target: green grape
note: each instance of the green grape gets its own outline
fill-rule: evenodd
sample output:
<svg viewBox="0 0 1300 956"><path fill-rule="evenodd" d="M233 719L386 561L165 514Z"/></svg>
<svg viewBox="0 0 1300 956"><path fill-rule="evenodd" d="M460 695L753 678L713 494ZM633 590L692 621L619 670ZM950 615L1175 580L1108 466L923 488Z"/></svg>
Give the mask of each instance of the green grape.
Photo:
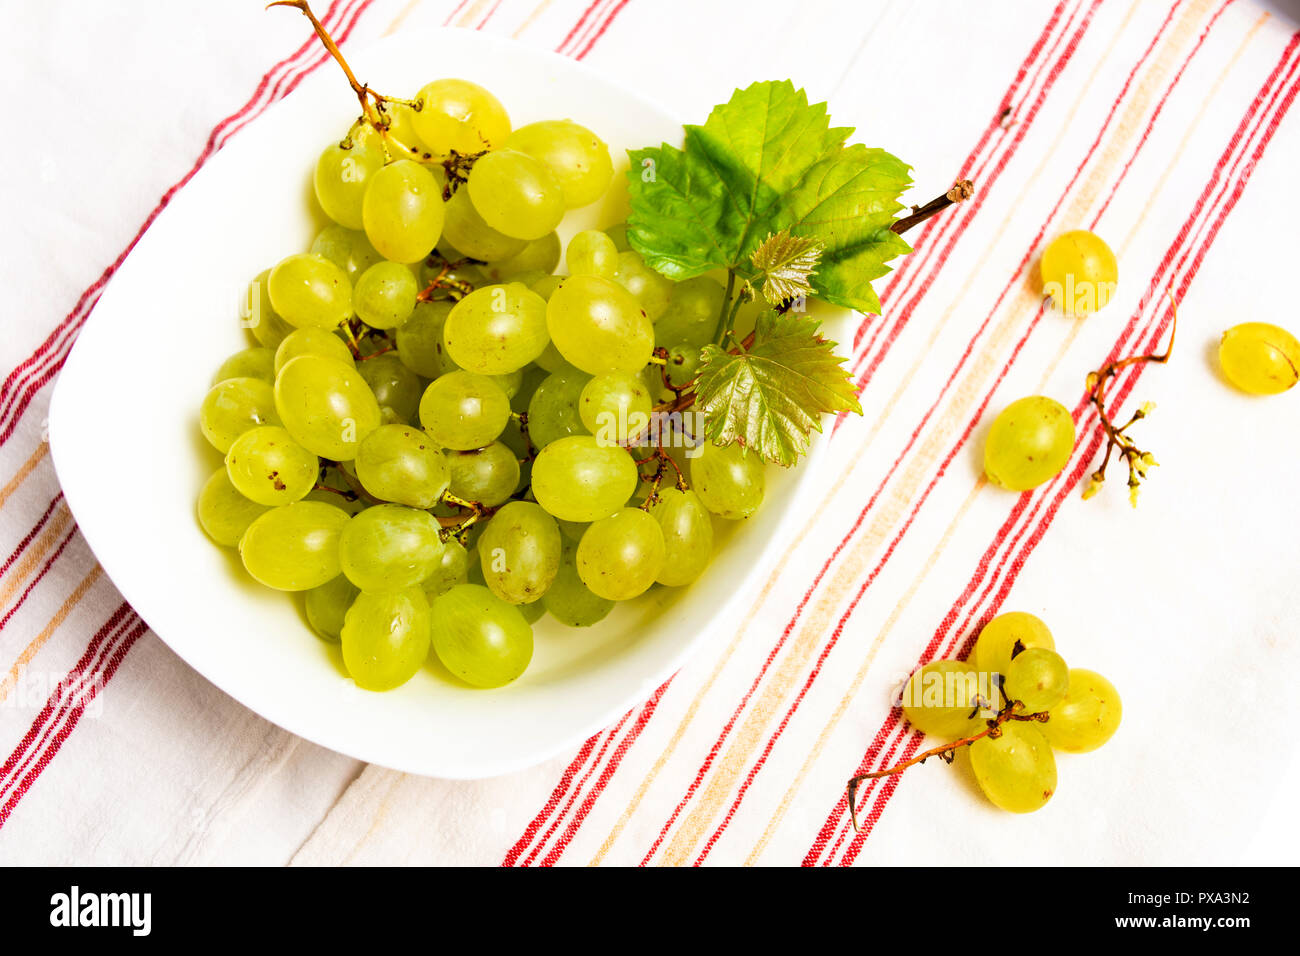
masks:
<svg viewBox="0 0 1300 956"><path fill-rule="evenodd" d="M1071 315L1084 316L1104 308L1110 301L1117 286L1118 270L1115 255L1101 238L1087 230L1075 230L1060 235L1047 246L1042 256L1040 268L1044 294L1050 296L1060 309Z"/></svg>
<svg viewBox="0 0 1300 956"><path fill-rule="evenodd" d="M670 303L655 323L656 344L667 347L692 345L699 348L713 341L720 317L725 295L724 286L708 276L698 276L676 284L672 290Z"/></svg>
<svg viewBox="0 0 1300 956"><path fill-rule="evenodd" d="M241 323L251 331L254 338L261 346L273 349L277 348L285 336L293 331L294 327L276 313L270 299L269 290L269 278L271 270L267 269L254 278L249 284L247 308L241 307Z"/></svg>
<svg viewBox="0 0 1300 956"><path fill-rule="evenodd" d="M579 415L584 427L606 444L625 443L629 437L645 431L649 424L652 407L650 394L639 374L617 372L594 377L583 386L578 405Z"/></svg>
<svg viewBox="0 0 1300 956"><path fill-rule="evenodd" d="M453 151L466 156L497 148L502 145L510 134L511 126L508 114L499 100L483 87L463 79L448 78L433 81L422 88L416 96L420 108L412 114L411 123L420 140L439 156L447 156Z"/></svg>
<svg viewBox="0 0 1300 956"><path fill-rule="evenodd" d="M498 149L480 157L471 169L465 188L475 209L488 226L504 235L526 240L540 239L558 226L565 213L564 195L556 178L547 166L525 153L509 149Z"/></svg>
<svg viewBox="0 0 1300 956"><path fill-rule="evenodd" d="M924 665L912 674L903 690L901 703L905 717L912 726L926 734L951 740L972 735L983 728L976 710L981 707L981 697L985 705L992 705L986 716L994 716L997 704L986 680L982 694L978 675L968 663L950 660L939 660Z"/></svg>
<svg viewBox="0 0 1300 956"><path fill-rule="evenodd" d="M340 574L324 584L309 590L305 593L305 612L310 625L322 639L332 642L339 641L345 620L345 616L360 592L344 575Z"/></svg>
<svg viewBox="0 0 1300 956"><path fill-rule="evenodd" d="M540 356L535 360L535 364L547 372L557 372L563 369L572 368L551 341Z"/></svg>
<svg viewBox="0 0 1300 956"><path fill-rule="evenodd" d="M530 288L549 302L551 296L567 277L555 275L547 275L528 283ZM548 347L548 351L555 352L553 345ZM555 370L547 366L549 371Z"/></svg>
<svg viewBox="0 0 1300 956"><path fill-rule="evenodd" d="M369 508L352 517L342 533L339 544L341 568L351 581L364 591L378 591L414 587L437 570L443 546L440 536L439 522L427 511L396 504L380 504Z"/></svg>
<svg viewBox="0 0 1300 956"><path fill-rule="evenodd" d="M478 450L448 452L445 457L450 471L450 493L464 500L475 501L490 507L500 505L510 497L519 485L520 463L514 452L501 442L496 441Z"/></svg>
<svg viewBox="0 0 1300 956"><path fill-rule="evenodd" d="M521 368L509 373L489 377L506 395L512 401L522 385L525 371Z"/></svg>
<svg viewBox="0 0 1300 956"><path fill-rule="evenodd" d="M571 275L592 275L607 279L614 279L618 271L619 253L612 240L604 233L597 230L585 230L575 235L570 241L565 254L567 266Z"/></svg>
<svg viewBox="0 0 1300 956"><path fill-rule="evenodd" d="M422 582L421 586L430 600L446 592L456 585L467 583L468 577L469 557L465 547L453 538L447 541L439 560L439 564L433 573Z"/></svg>
<svg viewBox="0 0 1300 956"><path fill-rule="evenodd" d="M230 378L252 378L261 380L273 386L275 374L275 350L264 347L250 347L235 353L224 361L211 381L213 385Z"/></svg>
<svg viewBox="0 0 1300 956"><path fill-rule="evenodd" d="M247 499L233 485L224 467L214 472L205 483L198 498L197 513L200 524L211 539L218 544L227 547L235 547L248 527L255 520L270 509Z"/></svg>
<svg viewBox="0 0 1300 956"><path fill-rule="evenodd" d="M698 448L696 457L690 459L689 465L691 482L700 499L708 510L724 518L734 520L751 517L761 505L765 491L765 475L764 464L757 454L747 452L737 444L719 446L707 442Z"/></svg>
<svg viewBox="0 0 1300 956"><path fill-rule="evenodd" d="M539 238L529 241L520 252L508 258L486 264L482 269L483 274L492 282L500 283L508 280L521 281L527 284L553 272L560 260L561 244L557 233L552 231Z"/></svg>
<svg viewBox="0 0 1300 956"><path fill-rule="evenodd" d="M358 278L353 294L353 303L357 316L365 323L373 328L388 329L398 327L408 319L415 307L418 290L415 276L407 266L397 262L381 261L369 267Z"/></svg>
<svg viewBox="0 0 1300 956"><path fill-rule="evenodd" d="M200 427L204 436L216 449L224 454L239 436L249 429L262 425L280 423L272 387L261 379L245 377L224 379L209 390L200 407Z"/></svg>
<svg viewBox="0 0 1300 956"><path fill-rule="evenodd" d="M362 486L369 494L380 500L422 509L432 508L448 489L450 474L446 459L426 433L414 427L397 424L379 426L361 442L355 458L356 475Z"/></svg>
<svg viewBox="0 0 1300 956"><path fill-rule="evenodd" d="M444 206L441 186L426 168L412 160L398 160L385 166L373 175L366 190L363 203L363 222L366 234L376 250L387 259L400 263L413 263L422 259L432 251L440 236L444 225Z"/></svg>
<svg viewBox="0 0 1300 956"><path fill-rule="evenodd" d="M1069 685L1069 670L1063 658L1053 650L1041 647L1027 648L1012 658L1005 675L1004 688L1009 699L1022 701L1025 714L1032 714L1045 712L1059 704L1066 695Z"/></svg>
<svg viewBox="0 0 1300 956"><path fill-rule="evenodd" d="M307 590L324 584L340 573L339 544L341 532L350 519L347 512L333 505L315 501L298 501L268 511L252 522L239 540L239 552L245 568L252 577L267 587L287 591Z"/></svg>
<svg viewBox="0 0 1300 956"><path fill-rule="evenodd" d="M331 332L321 329L309 327L295 330L286 336L274 353L273 370L275 377L289 361L302 355L313 355L334 360L348 366L354 365L354 358L348 347L340 337Z"/></svg>
<svg viewBox="0 0 1300 956"><path fill-rule="evenodd" d="M970 744L971 765L979 785L990 801L1003 810L1018 813L1033 812L1043 807L1049 801L1057 786L1057 770L1051 747L1037 727L1025 722L1007 722L1001 725L1001 733L998 737L986 736Z"/></svg>
<svg viewBox="0 0 1300 956"><path fill-rule="evenodd" d="M500 508L489 521L478 542L482 573L486 584L494 594L511 604L527 604L535 602L546 592L557 572L561 557L561 536L554 518L533 502L511 501Z"/></svg>
<svg viewBox="0 0 1300 956"><path fill-rule="evenodd" d="M1056 400L1043 396L1031 396L1012 403L996 417L986 439L984 461L986 476L996 485L1017 492L1030 490L1055 477L1067 464L1074 448L1075 428L1069 411Z"/></svg>
<svg viewBox="0 0 1300 956"><path fill-rule="evenodd" d="M276 313L292 326L331 329L336 328L352 316L352 286L345 272L324 256L309 254L295 254L283 260L272 269L267 279L268 293Z"/></svg>
<svg viewBox="0 0 1300 956"><path fill-rule="evenodd" d="M527 245L526 240L506 235L489 226L474 206L467 189L461 186L445 204L446 215L444 233L447 239L461 255L487 262L506 260L521 253Z"/></svg>
<svg viewBox="0 0 1300 956"><path fill-rule="evenodd" d="M1097 749L1109 740L1119 728L1122 716L1122 704L1117 690L1105 677L1093 671L1080 668L1071 668L1068 677L1068 690L1062 700L1050 709L1050 719L1039 728L1052 747L1069 752L1087 752Z"/></svg>
<svg viewBox="0 0 1300 956"><path fill-rule="evenodd" d="M561 562L555 577L540 603L552 617L569 627L585 627L593 625L604 619L617 603L592 592L582 580L576 567L576 542L566 541L563 548ZM585 531L586 525L581 526Z"/></svg>
<svg viewBox="0 0 1300 956"><path fill-rule="evenodd" d="M1235 326L1224 333L1219 348L1220 363L1225 375L1233 385L1248 393L1258 395L1277 394L1292 388L1300 378L1300 342L1285 329L1267 323L1249 322Z"/></svg>
<svg viewBox="0 0 1300 956"><path fill-rule="evenodd" d="M515 605L516 609L519 611L525 622L531 625L535 623L545 615L546 611L545 607L541 600L529 604Z"/></svg>
<svg viewBox="0 0 1300 956"><path fill-rule="evenodd" d="M615 601L631 599L646 592L663 570L666 549L663 532L657 520L639 508L624 508L611 516L594 521L584 534L577 549L576 562L581 580L598 596Z"/></svg>
<svg viewBox="0 0 1300 956"><path fill-rule="evenodd" d="M542 354L548 342L546 301L520 283L510 283L478 289L457 303L444 322L444 344L452 360L460 367L484 375L508 374L522 368Z"/></svg>
<svg viewBox="0 0 1300 956"><path fill-rule="evenodd" d="M611 239L615 244L616 249L620 252L628 251L630 248L627 237L627 226L625 222L616 224L603 230Z"/></svg>
<svg viewBox="0 0 1300 956"><path fill-rule="evenodd" d="M502 600L485 587L473 584L460 584L434 599L432 606L432 645L439 659L452 674L469 684L483 688L499 687L509 683L524 673L533 655L533 637L531 628L518 608Z"/></svg>
<svg viewBox="0 0 1300 956"><path fill-rule="evenodd" d="M1007 675L1013 657L1018 653L1015 646L1020 645L1021 650L1032 648L1055 649L1054 639L1046 624L1035 615L1025 612L1008 612L993 618L982 629L971 654L970 660L981 673Z"/></svg>
<svg viewBox="0 0 1300 956"><path fill-rule="evenodd" d="M702 352L698 346L688 344L669 347L665 369L669 382L677 388L682 388L689 384L698 376L702 360Z"/></svg>
<svg viewBox="0 0 1300 956"><path fill-rule="evenodd" d="M635 299L623 288L614 282L594 276L573 276L566 279L552 294L547 304L546 319L550 337L563 357L575 367L594 375L617 371L638 372L648 363L653 348L654 338L653 327Z"/></svg>
<svg viewBox="0 0 1300 956"><path fill-rule="evenodd" d="M613 166L607 145L588 129L567 119L532 123L515 130L504 143L507 148L528 154L547 166L561 187L565 206L571 209L587 205L602 197L608 189L613 178Z"/></svg>
<svg viewBox="0 0 1300 956"><path fill-rule="evenodd" d="M371 179L384 165L385 159L380 137L370 127L364 127L351 136L347 148L338 143L331 143L322 153L317 162L314 175L314 190L321 207L332 220L349 229L361 229L363 197Z"/></svg>
<svg viewBox="0 0 1300 956"><path fill-rule="evenodd" d="M519 371L520 383L511 396L511 407L514 412L522 414L528 411L532 398L536 393L541 384L548 376L548 371L533 363Z"/></svg>
<svg viewBox="0 0 1300 956"><path fill-rule="evenodd" d="M600 444L593 436L569 436L552 441L539 452L532 471L532 491L538 503L555 518L568 521L589 522L610 516L624 506L636 489L639 479L635 462L624 448Z"/></svg>
<svg viewBox="0 0 1300 956"><path fill-rule="evenodd" d="M347 612L341 632L342 654L345 666L358 687L373 691L386 691L405 684L417 672L427 659L430 647L431 617L429 604L423 591L413 586L404 589L373 593L361 592Z"/></svg>
<svg viewBox="0 0 1300 956"><path fill-rule="evenodd" d="M252 501L269 506L285 505L302 498L314 488L319 471L319 462L316 456L295 442L283 427L267 425L251 429L242 434L231 446L225 458L227 470L232 484L239 492Z"/></svg>
<svg viewBox="0 0 1300 956"><path fill-rule="evenodd" d="M667 309L674 291L671 281L646 265L639 254L633 251L619 253L617 269L614 280L629 292L652 323L657 322Z"/></svg>
<svg viewBox="0 0 1300 956"><path fill-rule="evenodd" d="M359 443L381 423L379 404L358 370L333 360L313 355L304 355L293 359L280 370L274 391L275 407L284 426L298 443L317 455L336 461L350 461L355 455Z"/></svg>
<svg viewBox="0 0 1300 956"><path fill-rule="evenodd" d="M380 108L388 122L384 135L395 155L404 156L406 151L415 153L426 159L432 158L432 151L415 129L415 121L418 111L402 103L390 100L383 103ZM441 167L429 167L432 172L445 174Z"/></svg>
<svg viewBox="0 0 1300 956"><path fill-rule="evenodd" d="M500 436L510 418L511 412L509 399L493 380L485 376L463 370L449 373L433 381L425 391L419 405L419 416L422 425L435 442L446 449L469 450L488 445Z"/></svg>
<svg viewBox="0 0 1300 956"><path fill-rule="evenodd" d="M667 487L659 492L659 502L648 512L660 525L665 545L665 560L656 581L661 584L675 587L690 584L701 575L712 557L713 545L713 531L711 517L696 493Z"/></svg>
<svg viewBox="0 0 1300 956"><path fill-rule="evenodd" d="M399 423L405 424L415 420L423 390L423 384L419 376L405 365L397 355L390 353L373 355L359 363L357 367L382 409L391 409Z"/></svg>
<svg viewBox="0 0 1300 956"><path fill-rule="evenodd" d="M382 261L382 257L359 228L351 229L336 224L325 227L315 238L309 252L327 258L344 271L350 282L355 284L359 276L370 267Z"/></svg>
<svg viewBox="0 0 1300 956"><path fill-rule="evenodd" d="M443 344L443 332L446 319L454 305L449 299L418 303L409 319L395 333L397 353L401 361L410 369L425 378L435 378L451 370L454 364L446 354Z"/></svg>

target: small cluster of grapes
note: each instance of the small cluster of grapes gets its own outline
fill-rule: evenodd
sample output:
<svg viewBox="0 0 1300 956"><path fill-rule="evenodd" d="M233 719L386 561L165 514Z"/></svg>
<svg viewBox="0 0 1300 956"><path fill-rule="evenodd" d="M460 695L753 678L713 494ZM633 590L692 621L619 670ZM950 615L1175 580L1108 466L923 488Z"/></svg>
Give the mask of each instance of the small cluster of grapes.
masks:
<svg viewBox="0 0 1300 956"><path fill-rule="evenodd" d="M1023 611L998 615L983 628L968 661L942 660L929 663L914 672L903 691L902 707L907 720L917 729L953 742L921 756L913 762L933 756L949 756L967 745L974 776L991 803L1011 812L1033 812L1046 804L1058 787L1054 751L1085 752L1099 748L1118 730L1123 708L1117 691L1106 678L1090 670L1069 667L1055 649L1054 637L1042 620ZM869 776L879 776L898 771L902 767Z"/></svg>
<svg viewBox="0 0 1300 956"><path fill-rule="evenodd" d="M291 255L252 281L248 327L257 344L226 359L200 409L201 432L226 459L198 496L199 522L217 544L237 548L247 573L269 588L305 593L305 615L320 637L339 642L346 670L360 687L384 691L409 681L433 651L450 672L474 687L498 687L521 676L533 656L532 624L544 613L569 626L589 626L651 587L688 585L702 573L713 551L713 515L736 520L754 514L764 496L764 464L738 447L702 444L679 422L664 433L651 429L652 412L679 409L717 325L725 289L709 276L673 284L626 246L624 226L578 232L564 251L555 230L567 212L603 198L614 177L609 150L595 133L567 119L512 128L504 106L488 90L461 79L430 82L409 102L363 93L365 113L343 141L327 146L314 169L315 198L333 223L322 230L307 253ZM568 274L554 275L563 251Z"/></svg>

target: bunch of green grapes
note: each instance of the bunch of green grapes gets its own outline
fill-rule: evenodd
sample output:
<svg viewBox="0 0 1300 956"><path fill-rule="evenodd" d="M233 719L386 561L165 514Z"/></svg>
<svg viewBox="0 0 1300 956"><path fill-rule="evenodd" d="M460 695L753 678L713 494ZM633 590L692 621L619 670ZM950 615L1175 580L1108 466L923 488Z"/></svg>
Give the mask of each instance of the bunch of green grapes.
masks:
<svg viewBox="0 0 1300 956"><path fill-rule="evenodd" d="M430 82L410 101L384 100L380 124L361 122L320 154L313 179L315 198L330 222L303 252L290 255L254 279L242 317L253 341L222 363L199 410L201 433L225 459L198 494L198 521L215 543L237 550L247 574L268 588L300 593L307 622L322 640L340 644L343 664L357 685L377 692L401 686L426 667L476 688L500 687L525 673L534 651L533 626L544 614L568 627L588 627L654 587L685 587L702 576L713 554L715 522L749 518L764 500L764 464L737 446L688 449L647 444L653 415L694 380L723 308L724 286L708 275L676 284L653 271L627 244L624 226L578 232L565 248L557 231L567 212L602 200L615 178L609 150L595 133L568 119L513 126L505 107L486 89L461 79Z"/></svg>
<svg viewBox="0 0 1300 956"><path fill-rule="evenodd" d="M923 733L955 741L944 752L968 745L971 766L979 786L992 803L1004 810L1020 813L1035 811L1046 805L1058 786L1054 750L1076 753L1095 750L1108 741L1119 727L1123 710L1118 692L1108 680L1094 671L1069 667L1056 651L1054 638L1044 621L1026 612L1009 612L992 619L982 630L967 661L940 660L921 666L909 679L902 692L902 710L908 722Z"/></svg>

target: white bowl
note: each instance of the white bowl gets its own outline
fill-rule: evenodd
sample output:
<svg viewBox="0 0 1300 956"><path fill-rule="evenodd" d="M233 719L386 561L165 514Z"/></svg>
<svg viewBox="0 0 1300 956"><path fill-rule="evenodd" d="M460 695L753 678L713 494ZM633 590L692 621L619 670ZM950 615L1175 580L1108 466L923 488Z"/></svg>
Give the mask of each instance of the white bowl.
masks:
<svg viewBox="0 0 1300 956"><path fill-rule="evenodd" d="M726 530L706 576L688 589L662 589L619 609L595 628L570 630L545 619L536 626L536 654L528 672L512 686L488 692L459 685L433 662L397 691L379 694L358 690L345 675L337 650L312 636L293 598L257 587L244 573L235 554L211 544L193 517L196 494L220 460L199 434L196 415L215 369L227 355L249 344L237 316L250 277L287 255L305 249L324 222L311 195L310 174L319 151L353 121L358 106L341 74L329 64L235 138L173 199L118 271L87 323L60 376L49 413L52 455L69 505L97 558L126 599L172 649L217 686L267 719L318 744L390 768L444 778L481 778L528 767L577 744L649 696L700 644L728 636L749 586L760 581L794 533L793 496L814 477L817 453L792 472L771 468L767 501L756 517ZM570 59L476 32L440 30L397 34L349 57L358 74L382 92L407 96L438 75L479 80L503 100L516 124L566 116L597 130L626 169L625 149L682 138L681 120ZM566 219L567 233L623 219L618 196Z"/></svg>

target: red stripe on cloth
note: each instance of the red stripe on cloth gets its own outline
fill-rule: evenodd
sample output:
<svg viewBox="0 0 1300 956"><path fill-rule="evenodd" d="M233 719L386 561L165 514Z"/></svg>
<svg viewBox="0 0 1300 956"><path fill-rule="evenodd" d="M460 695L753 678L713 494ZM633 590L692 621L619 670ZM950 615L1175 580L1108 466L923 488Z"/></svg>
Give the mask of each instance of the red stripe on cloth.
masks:
<svg viewBox="0 0 1300 956"><path fill-rule="evenodd" d="M0 619L0 632L6 627L10 620L24 604L26 600L62 554L78 530L74 525L45 563L38 574L30 581L17 601Z"/></svg>
<svg viewBox="0 0 1300 956"><path fill-rule="evenodd" d="M597 42L605 33L620 13L627 5L630 0L620 0L605 19L599 28L575 58L581 62L591 51Z"/></svg>
<svg viewBox="0 0 1300 956"><path fill-rule="evenodd" d="M574 758L566 768L543 808L526 827L523 834L507 853L501 865L507 867L514 866L522 854L528 849L537 833L559 806L579 770L585 765L598 741L604 735L608 735L611 731L602 731L586 740Z"/></svg>
<svg viewBox="0 0 1300 956"><path fill-rule="evenodd" d="M1293 101L1300 85L1293 83L1256 146L1252 158L1241 167L1242 171L1226 200L1218 204L1219 196L1228 189L1229 177L1220 181L1224 169L1242 139L1245 128L1253 118L1262 99L1300 40L1297 33L1272 75L1251 105L1215 169L1211 178L1166 256L1151 284L1150 292L1155 293L1163 287L1162 276L1176 252L1186 244L1186 239L1210 196L1216 196L1209 212L1213 215L1215 204L1219 205L1218 213L1203 240L1188 247L1179 262L1180 267L1191 255L1192 263L1183 276L1179 289L1179 299L1184 296L1223 223L1242 193L1255 165ZM1054 481L1057 489L1042 520L1034 527L1034 517L1038 508L1048 501L1051 485L1046 494L1026 495L1019 501L981 561L980 566L984 569L1032 498L1035 504L1029 520L1016 536L1012 547L1031 526L1034 533L1012 563L1012 570L1002 582L992 605L981 618L983 622L997 612L1029 555L1046 532L1066 494L1074 487L1099 450L1103 435L1098 423L1090 417L1093 430L1085 451L1067 477ZM871 805L872 811L862 818L868 823L846 852L845 862L852 862L888 798L884 789ZM842 797L806 858L804 863L814 862L830 826L837 822L842 827L847 827L847 806ZM922 656L922 661L933 658L963 599L958 600ZM1135 366L1115 394L1116 408L1126 398L1138 379L1141 369ZM1154 348L1167 331L1171 310L1165 309L1150 338L1150 348ZM1140 313L1133 318L1111 353L1112 359L1118 356ZM904 759L919 747L920 735L912 735ZM1280 85L1271 97L1269 110L1278 103L1285 87ZM880 730L899 725L898 715L893 713ZM1076 408L1075 415L1079 415L1089 407L1085 396ZM860 764L863 770L875 763L875 756L871 755ZM968 585L963 598L969 595L980 576L977 571L977 577ZM1013 551L1008 551L998 569L1005 567ZM1300 65L1300 60L1291 69L1287 79L1293 76ZM1261 127L1268 114L1267 110L1254 129ZM873 746L877 751L881 736L879 732ZM863 804L872 799L872 795L864 793Z"/></svg>
<svg viewBox="0 0 1300 956"><path fill-rule="evenodd" d="M467 4L470 0L460 0L444 21L443 27L449 26L455 18Z"/></svg>
<svg viewBox="0 0 1300 956"><path fill-rule="evenodd" d="M566 49L579 31L583 29L593 11L606 0L594 0L584 11L579 19L561 42L554 50L558 53L565 53Z"/></svg>
<svg viewBox="0 0 1300 956"><path fill-rule="evenodd" d="M0 579L5 575L39 533L44 526L63 497L61 490L55 496L36 523L17 545L15 549L0 567Z"/></svg>
<svg viewBox="0 0 1300 956"><path fill-rule="evenodd" d="M289 57L279 62L263 76L253 94L240 110L224 119L212 130L204 148L188 172L167 190L126 247L96 281L82 293L72 310L30 356L13 369L0 387L0 447L10 439L35 394L51 380L61 366L74 338L105 286L143 234L175 195L222 144L249 119L261 113L279 92L287 74L277 75L294 64L318 44L313 36ZM352 20L368 7L374 0L361 0ZM342 0L337 0L326 13L325 22L329 22ZM357 0L347 0L343 8L350 9ZM342 42L351 28L350 24L338 39ZM318 59L308 70L323 61Z"/></svg>
<svg viewBox="0 0 1300 956"><path fill-rule="evenodd" d="M501 5L502 0L495 0L495 2L476 26L474 30L483 30Z"/></svg>

